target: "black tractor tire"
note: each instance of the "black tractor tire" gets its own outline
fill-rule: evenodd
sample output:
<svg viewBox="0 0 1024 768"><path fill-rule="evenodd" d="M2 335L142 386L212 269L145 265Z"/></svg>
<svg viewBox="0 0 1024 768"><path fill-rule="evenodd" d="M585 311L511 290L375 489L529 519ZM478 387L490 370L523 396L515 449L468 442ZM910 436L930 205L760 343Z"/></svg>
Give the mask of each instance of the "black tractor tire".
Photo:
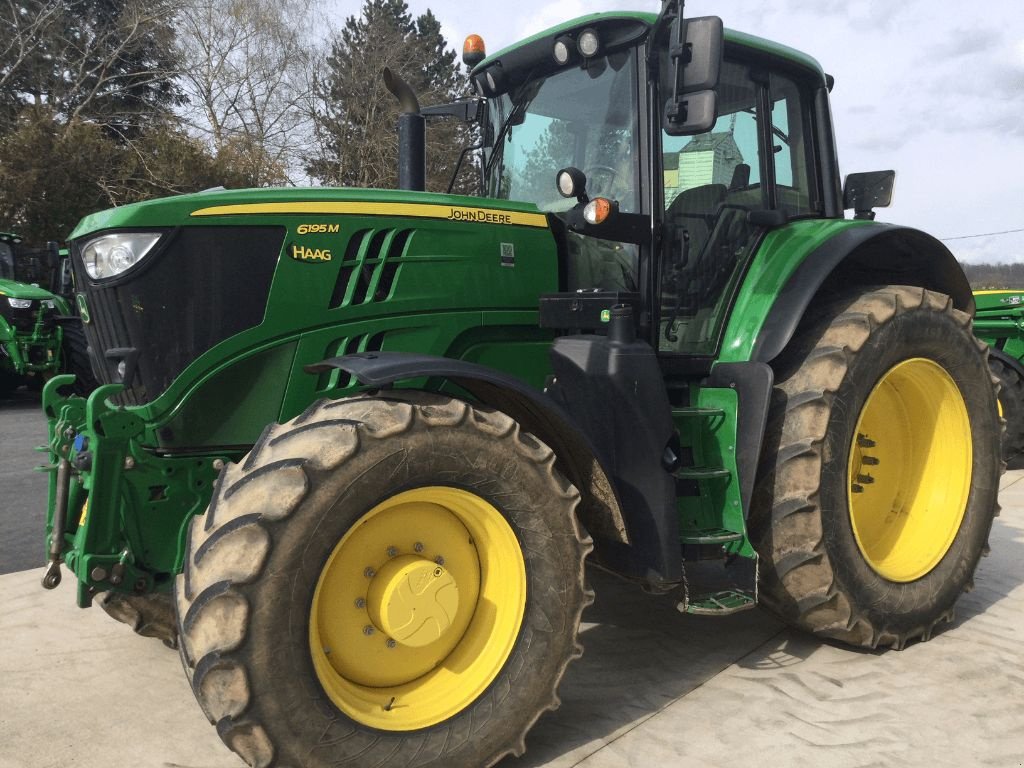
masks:
<svg viewBox="0 0 1024 768"><path fill-rule="evenodd" d="M750 520L751 535L760 558L760 604L786 621L816 635L857 646L901 648L914 638L928 639L939 622L952 619L955 600L973 586L973 574L984 551L997 505L998 482L1001 469L998 441L1000 429L985 345L972 337L970 316L953 308L948 296L916 287L888 286L863 289L814 309L812 319L802 324L788 349L773 364L776 376ZM959 425L970 431L971 443L949 466L960 469L959 501L950 502L946 539L924 561L923 571L893 576L869 557L855 533L854 505L865 505L872 525L889 526L904 511L894 502L881 511L886 496L869 496L901 482L919 483L912 493L943 489L942 471L909 473L913 480L894 480L882 473L902 467L891 446L907 434L906 443L926 466L933 455L944 456L927 429L906 429L912 418L894 420L888 447L875 443L857 430L865 405L899 364L909 362L945 378L954 401L963 401ZM912 396L915 390L908 385L893 402L903 404L939 400ZM888 450L885 460L865 469L863 456ZM885 552L911 556L914 537ZM923 538L931 538L932 512L930 508Z"/></svg>
<svg viewBox="0 0 1024 768"><path fill-rule="evenodd" d="M1024 379L1017 369L991 354L988 360L992 375L998 380L999 386L998 401L1005 428L1003 433L1002 446L1003 459L1009 461L1024 450Z"/></svg>
<svg viewBox="0 0 1024 768"><path fill-rule="evenodd" d="M156 593L138 595L108 591L100 593L94 597L94 603L98 605L110 616L116 620L129 626L137 634L158 639L170 649L178 649L177 624L173 600L170 594Z"/></svg>
<svg viewBox="0 0 1024 768"><path fill-rule="evenodd" d="M175 585L182 660L197 700L225 743L251 766L321 768L346 764L394 768L421 766L480 768L525 750L524 735L543 712L558 707L557 687L569 662L583 654L577 638L581 613L593 598L584 581L584 560L591 547L575 516L580 493L556 471L554 453L502 412L429 393L394 390L372 395L317 403L287 424L270 426L241 464L229 464L220 475L209 510L191 523L183 571ZM495 662L493 679L457 701L453 711L422 727L371 726L342 709L317 666L319 609L334 611L360 633L394 653L395 644L366 621L358 600L320 600L320 586L337 561L359 573L341 584L376 578L374 569L361 563L374 557L394 557L395 546L346 549L390 502L425 490L467 494L486 503L512 535L513 552L525 575L519 627L486 643L507 643L508 655ZM401 534L427 541L444 536L413 524ZM379 718L403 705L394 697L372 711ZM490 555L473 529L467 543L479 550L481 563ZM361 637L323 649L324 655L364 641ZM425 545L397 542L420 553ZM443 556L428 562L445 565Z"/></svg>
<svg viewBox="0 0 1024 768"><path fill-rule="evenodd" d="M93 372L88 352L88 343L80 321L67 322L62 327L62 344L63 372L74 374L76 378L72 388L73 393L84 397L94 390L99 384Z"/></svg>

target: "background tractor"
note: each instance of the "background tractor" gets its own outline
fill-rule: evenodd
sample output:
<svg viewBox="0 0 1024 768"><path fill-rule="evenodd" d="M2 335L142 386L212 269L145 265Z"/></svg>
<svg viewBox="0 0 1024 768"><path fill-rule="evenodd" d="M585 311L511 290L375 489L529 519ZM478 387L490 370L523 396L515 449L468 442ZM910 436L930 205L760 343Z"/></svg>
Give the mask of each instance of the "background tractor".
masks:
<svg viewBox="0 0 1024 768"><path fill-rule="evenodd" d="M975 334L989 345L989 365L1000 386L998 403L1000 412L1005 421L1005 431L1003 437L1003 448L1004 458L1011 459L1024 450L1024 346L1024 290L978 290L974 294L977 311L974 326Z"/></svg>
<svg viewBox="0 0 1024 768"><path fill-rule="evenodd" d="M72 294L71 275L66 255L62 257L54 242L43 248L29 248L16 234L0 233L0 398L23 384L40 387L45 380L62 371L76 374L75 390L82 395L95 385L88 360L84 333L69 301Z"/></svg>
<svg viewBox="0 0 1024 768"><path fill-rule="evenodd" d="M81 607L96 601L137 630L177 645L196 698L226 744L252 766L482 766L523 751L529 726L558 703L557 687L568 663L580 655L579 618L589 600L585 559L697 614L724 615L759 605L815 635L873 649L929 638L970 584L996 511L1000 425L984 347L971 335L972 293L950 251L924 232L871 220L891 192L892 173L852 174L841 184L829 108L830 79L808 55L723 27L719 18L683 19L681 3L670 0L660 15L611 12L570 21L486 58L474 40L466 55L478 97L420 112L414 93L392 76L389 87L402 99L400 190L284 189L214 191L125 206L86 217L70 238L79 302L100 387L86 399L63 393L71 377L57 377L44 390L51 461L46 587L73 573ZM425 117L456 116L479 123L482 140L480 197L422 192ZM721 562L726 583L700 583L700 560Z"/></svg>

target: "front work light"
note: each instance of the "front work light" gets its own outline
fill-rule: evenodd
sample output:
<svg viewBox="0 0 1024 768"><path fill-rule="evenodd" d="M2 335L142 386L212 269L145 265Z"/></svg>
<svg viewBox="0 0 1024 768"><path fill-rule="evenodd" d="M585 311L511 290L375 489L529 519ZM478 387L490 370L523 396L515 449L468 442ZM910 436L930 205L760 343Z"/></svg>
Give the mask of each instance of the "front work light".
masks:
<svg viewBox="0 0 1024 768"><path fill-rule="evenodd" d="M585 193L585 176L581 171L574 167L568 167L559 171L556 176L556 183L559 193L565 198L576 197L582 202L587 202L581 198Z"/></svg>
<svg viewBox="0 0 1024 768"><path fill-rule="evenodd" d="M7 300L12 309L20 309L18 310L30 309L32 305L32 299L21 299L10 297L8 297Z"/></svg>
<svg viewBox="0 0 1024 768"><path fill-rule="evenodd" d="M567 64L572 57L574 43L571 37L563 36L557 39L554 44L552 53L554 59L559 66L563 66Z"/></svg>
<svg viewBox="0 0 1024 768"><path fill-rule="evenodd" d="M120 233L103 235L88 242L82 249L82 259L87 273L92 279L97 280L114 277L126 271L140 261L160 239L162 233L147 232L143 233Z"/></svg>
<svg viewBox="0 0 1024 768"><path fill-rule="evenodd" d="M586 58L590 58L598 54L600 50L600 39L595 29L589 28L581 32L578 39L578 45L580 53Z"/></svg>

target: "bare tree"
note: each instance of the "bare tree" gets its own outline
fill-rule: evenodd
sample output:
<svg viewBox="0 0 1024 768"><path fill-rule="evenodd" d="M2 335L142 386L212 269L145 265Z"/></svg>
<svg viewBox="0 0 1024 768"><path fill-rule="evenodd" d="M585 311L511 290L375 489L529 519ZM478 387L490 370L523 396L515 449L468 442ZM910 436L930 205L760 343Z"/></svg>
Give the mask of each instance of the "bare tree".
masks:
<svg viewBox="0 0 1024 768"><path fill-rule="evenodd" d="M293 181L302 176L302 158L312 141L309 98L311 71L317 59L315 36L312 28L319 13L317 0L184 0L178 15L179 48L184 62L181 81L190 105L181 115L192 134L203 139L216 156L229 155L253 186Z"/></svg>
<svg viewBox="0 0 1024 768"><path fill-rule="evenodd" d="M3 130L10 130L19 112L25 107L46 108L66 125L82 119L102 126L114 136L137 136L148 120L160 118L177 97L174 81L178 68L173 52L173 30L167 21L171 0L7 0L0 8L0 103L3 109Z"/></svg>

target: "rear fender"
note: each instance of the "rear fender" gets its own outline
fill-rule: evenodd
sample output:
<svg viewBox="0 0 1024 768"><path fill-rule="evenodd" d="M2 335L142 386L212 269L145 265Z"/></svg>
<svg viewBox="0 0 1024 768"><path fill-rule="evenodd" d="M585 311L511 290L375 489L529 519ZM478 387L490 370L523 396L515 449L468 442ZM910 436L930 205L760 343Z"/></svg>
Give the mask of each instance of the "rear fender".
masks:
<svg viewBox="0 0 1024 768"><path fill-rule="evenodd" d="M725 362L755 361L769 363L785 349L814 299L820 295L846 290L853 286L894 284L919 286L949 295L957 309L973 314L975 305L969 284L954 256L939 240L917 229L874 222L835 219L797 222L769 234L756 255L738 297L723 340L721 359Z"/></svg>

